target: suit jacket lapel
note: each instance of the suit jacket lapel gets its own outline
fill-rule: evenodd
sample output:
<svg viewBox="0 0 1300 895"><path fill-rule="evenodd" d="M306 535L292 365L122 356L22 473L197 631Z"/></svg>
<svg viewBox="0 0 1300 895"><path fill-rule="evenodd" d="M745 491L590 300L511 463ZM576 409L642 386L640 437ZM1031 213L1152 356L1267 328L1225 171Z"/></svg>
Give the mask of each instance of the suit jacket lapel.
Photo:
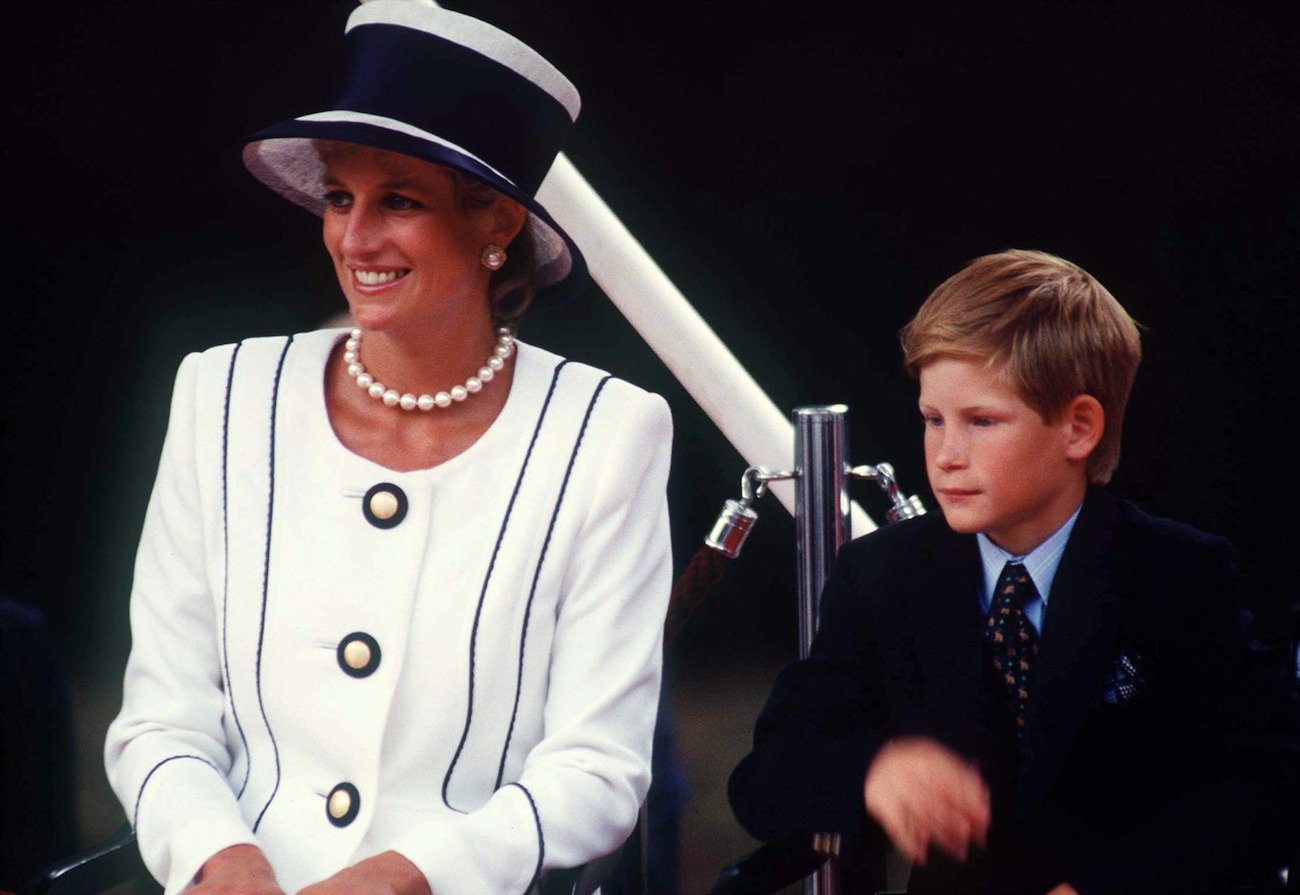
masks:
<svg viewBox="0 0 1300 895"><path fill-rule="evenodd" d="M945 527L932 556L915 584L914 597L908 604L926 696L923 718L914 720L915 732L938 736L970 755L975 755L983 725L984 697L980 613L977 588L981 573L977 548L973 536L956 535Z"/></svg>
<svg viewBox="0 0 1300 895"><path fill-rule="evenodd" d="M1122 595L1113 548L1118 511L1112 499L1099 489L1090 489L1068 542L1050 592L1039 649L1032 672L1021 761L1017 813L1023 817L1032 814L1057 777L1089 712L1100 700L1108 671L1115 656Z"/></svg>

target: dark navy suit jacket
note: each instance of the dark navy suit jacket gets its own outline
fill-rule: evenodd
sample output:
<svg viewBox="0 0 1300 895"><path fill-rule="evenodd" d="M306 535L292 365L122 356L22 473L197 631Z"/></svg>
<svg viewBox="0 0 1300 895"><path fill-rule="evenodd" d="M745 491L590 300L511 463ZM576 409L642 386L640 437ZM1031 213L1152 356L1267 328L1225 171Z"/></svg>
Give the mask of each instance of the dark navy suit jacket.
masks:
<svg viewBox="0 0 1300 895"><path fill-rule="evenodd" d="M937 855L913 872L909 889L920 892L1042 893L1066 880L1082 893L1222 891L1252 861L1297 834L1293 824L1300 798L1300 704L1282 658L1247 637L1248 615L1236 609L1240 588L1235 552L1227 541L1145 513L1097 488L1090 489L1056 575L1034 668L1024 741L1018 748L981 644L980 563L974 536L954 534L937 513L884 528L843 547L823 595L820 628L809 657L784 668L757 723L753 750L732 773L729 794L738 821L762 841L815 831L838 831L857 843L869 827L861 799L865 771L884 740L910 734L930 736L977 763L991 790L993 817L988 846L960 865Z"/></svg>

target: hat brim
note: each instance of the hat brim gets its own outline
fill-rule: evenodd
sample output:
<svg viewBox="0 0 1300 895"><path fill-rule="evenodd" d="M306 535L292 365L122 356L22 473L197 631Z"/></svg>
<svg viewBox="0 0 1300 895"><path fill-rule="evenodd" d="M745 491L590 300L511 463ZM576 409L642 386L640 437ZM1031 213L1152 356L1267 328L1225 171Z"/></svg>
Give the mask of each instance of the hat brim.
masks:
<svg viewBox="0 0 1300 895"><path fill-rule="evenodd" d="M394 152L459 171L522 204L528 211L527 225L536 247L536 291L531 307L543 309L560 306L581 291L588 277L586 262L576 244L533 196L466 151L426 133L407 133L394 128L408 128L400 122L383 123L346 119L340 116L377 119L361 113L336 112L307 116L273 125L248 137L241 158L249 171L273 191L316 215L324 216L324 166L312 140L339 141Z"/></svg>

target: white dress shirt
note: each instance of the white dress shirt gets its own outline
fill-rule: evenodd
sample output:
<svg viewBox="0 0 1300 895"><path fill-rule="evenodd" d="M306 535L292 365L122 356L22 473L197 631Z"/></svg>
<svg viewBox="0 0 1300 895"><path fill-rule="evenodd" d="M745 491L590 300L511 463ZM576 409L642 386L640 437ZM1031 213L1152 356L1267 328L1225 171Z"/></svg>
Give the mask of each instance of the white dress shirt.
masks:
<svg viewBox="0 0 1300 895"><path fill-rule="evenodd" d="M1024 613L1037 631L1042 632L1051 587L1071 532L1082 507L1082 502L1059 529L1027 554L1017 557L996 544L981 532L976 536L982 563L983 575L983 587L980 595L982 612L987 615L991 607L994 589L1007 562L1023 564L1039 595L1023 607Z"/></svg>

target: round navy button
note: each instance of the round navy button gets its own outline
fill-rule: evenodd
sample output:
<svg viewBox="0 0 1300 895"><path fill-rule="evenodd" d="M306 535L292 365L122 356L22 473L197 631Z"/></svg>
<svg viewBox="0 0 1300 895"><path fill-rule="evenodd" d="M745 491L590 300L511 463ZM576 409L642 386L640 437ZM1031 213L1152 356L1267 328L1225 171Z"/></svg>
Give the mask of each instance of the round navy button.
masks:
<svg viewBox="0 0 1300 895"><path fill-rule="evenodd" d="M377 641L367 633L358 631L349 634L340 641L336 653L338 663L343 672L357 679L367 677L377 669L381 660L381 650Z"/></svg>
<svg viewBox="0 0 1300 895"><path fill-rule="evenodd" d="M365 494L362 501L363 514L368 522L378 528L391 529L401 523L408 511L408 502L405 494L397 485L384 482L372 486Z"/></svg>
<svg viewBox="0 0 1300 895"><path fill-rule="evenodd" d="M357 817L360 807L360 797L356 787L349 783L344 782L337 785L328 794L326 802L326 814L330 823L337 827L343 827L348 825Z"/></svg>

